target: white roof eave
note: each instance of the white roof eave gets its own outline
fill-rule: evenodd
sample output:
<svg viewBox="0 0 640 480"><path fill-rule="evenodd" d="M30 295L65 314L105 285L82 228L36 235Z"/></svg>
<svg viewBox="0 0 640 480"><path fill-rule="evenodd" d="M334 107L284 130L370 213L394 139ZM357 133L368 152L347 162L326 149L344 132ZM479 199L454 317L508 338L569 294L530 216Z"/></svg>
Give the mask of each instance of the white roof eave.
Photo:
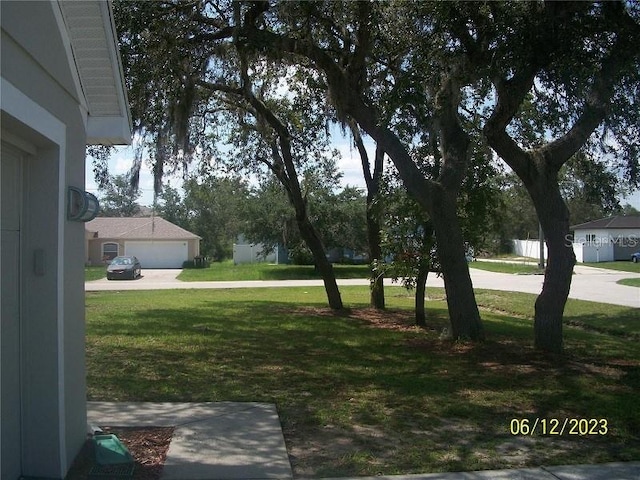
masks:
<svg viewBox="0 0 640 480"><path fill-rule="evenodd" d="M115 27L111 2L96 0L58 1L70 40L73 59L80 83L81 91L77 93L83 98L87 111L86 124L87 144L96 144L111 145L131 143L132 125L123 71L118 45L118 38Z"/></svg>

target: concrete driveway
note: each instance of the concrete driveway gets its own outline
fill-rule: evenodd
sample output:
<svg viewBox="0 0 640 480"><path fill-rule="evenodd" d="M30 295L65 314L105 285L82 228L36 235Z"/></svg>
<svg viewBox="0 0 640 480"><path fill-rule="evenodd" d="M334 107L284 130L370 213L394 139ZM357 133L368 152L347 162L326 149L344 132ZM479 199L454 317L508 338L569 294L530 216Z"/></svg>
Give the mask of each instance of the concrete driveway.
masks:
<svg viewBox="0 0 640 480"><path fill-rule="evenodd" d="M618 271L575 265L569 298L640 308L640 288L616 284L616 282L625 278L640 278L640 274ZM544 275L517 275L496 273L470 268L474 288L490 289L506 291L513 291L537 294L541 292L544 279Z"/></svg>
<svg viewBox="0 0 640 480"><path fill-rule="evenodd" d="M213 289L258 288L296 286L322 286L323 282L319 280L242 281L190 282L182 282L176 278L182 270L178 269L158 269L156 270L143 270L143 277L133 281L127 280L110 281L103 279L84 283L86 291L144 290L167 289ZM570 294L570 298L600 302L636 308L640 308L640 288L616 284L618 280L625 278L640 278L640 274L588 267L577 265L575 269ZM544 275L517 275L492 272L471 268L471 277L475 288L538 294L541 292ZM337 281L340 286L355 285L369 285L368 279L345 279ZM443 287L443 280L434 274L429 274L427 286L432 287Z"/></svg>
<svg viewBox="0 0 640 480"><path fill-rule="evenodd" d="M181 273L182 269L142 269L142 276L134 280L108 280L105 278L88 282L85 282L85 291L103 291L126 290L166 289L180 288L181 285L185 285L185 283L177 280L177 276Z"/></svg>

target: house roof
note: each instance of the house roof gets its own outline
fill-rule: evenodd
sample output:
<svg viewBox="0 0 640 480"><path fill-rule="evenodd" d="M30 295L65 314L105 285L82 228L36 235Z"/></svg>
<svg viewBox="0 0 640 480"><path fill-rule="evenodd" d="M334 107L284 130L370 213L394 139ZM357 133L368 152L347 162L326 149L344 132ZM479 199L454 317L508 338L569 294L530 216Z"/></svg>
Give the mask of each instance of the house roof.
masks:
<svg viewBox="0 0 640 480"><path fill-rule="evenodd" d="M138 217L132 218L110 217L98 217L86 223L86 230L93 234L93 238L111 239L150 240L180 240L199 239L202 238L160 217L156 216L154 217Z"/></svg>
<svg viewBox="0 0 640 480"><path fill-rule="evenodd" d="M571 230L598 229L640 229L640 215L629 215L627 216L614 216L591 221L573 226L570 226Z"/></svg>

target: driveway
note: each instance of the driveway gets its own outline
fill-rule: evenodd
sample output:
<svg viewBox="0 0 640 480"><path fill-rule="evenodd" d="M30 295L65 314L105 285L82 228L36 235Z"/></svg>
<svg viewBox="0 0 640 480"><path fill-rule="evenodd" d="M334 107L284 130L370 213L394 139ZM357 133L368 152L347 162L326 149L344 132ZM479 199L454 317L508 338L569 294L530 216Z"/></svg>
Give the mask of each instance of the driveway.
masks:
<svg viewBox="0 0 640 480"><path fill-rule="evenodd" d="M640 274L595 268L577 265L574 270L569 298L640 308L640 288L616 284L622 278L639 278ZM522 292L536 294L541 292L544 279L544 275L517 275L496 273L470 268L474 288Z"/></svg>
<svg viewBox="0 0 640 480"><path fill-rule="evenodd" d="M120 281L97 280L85 283L85 291L109 291L171 289L221 289L278 287L295 286L310 287L323 285L322 280L242 281L183 282L176 279L181 270L156 269L158 270L143 270L143 277L133 281L119 280ZM569 298L600 302L636 308L640 308L640 288L616 284L618 280L625 278L640 277L640 274L588 267L578 265L575 269ZM542 288L544 275L517 275L492 272L471 268L470 273L475 288L539 294ZM368 279L344 279L338 281L339 286L356 285L369 285ZM443 280L434 274L429 274L427 286L432 287L443 287Z"/></svg>
<svg viewBox="0 0 640 480"><path fill-rule="evenodd" d="M142 276L134 280L108 280L105 278L88 282L85 282L85 291L103 291L126 290L166 289L179 288L186 283L177 280L177 276L181 273L182 269L143 269Z"/></svg>

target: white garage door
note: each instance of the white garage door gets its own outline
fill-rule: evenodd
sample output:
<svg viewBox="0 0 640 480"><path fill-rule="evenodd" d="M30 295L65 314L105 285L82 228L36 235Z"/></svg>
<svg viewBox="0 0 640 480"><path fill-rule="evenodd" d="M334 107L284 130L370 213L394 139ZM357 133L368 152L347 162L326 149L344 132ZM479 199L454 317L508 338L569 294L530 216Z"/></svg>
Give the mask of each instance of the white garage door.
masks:
<svg viewBox="0 0 640 480"><path fill-rule="evenodd" d="M136 256L139 260L143 269L148 268L182 268L183 262L188 260L188 247L186 241L135 241L125 242L125 255L131 255Z"/></svg>

